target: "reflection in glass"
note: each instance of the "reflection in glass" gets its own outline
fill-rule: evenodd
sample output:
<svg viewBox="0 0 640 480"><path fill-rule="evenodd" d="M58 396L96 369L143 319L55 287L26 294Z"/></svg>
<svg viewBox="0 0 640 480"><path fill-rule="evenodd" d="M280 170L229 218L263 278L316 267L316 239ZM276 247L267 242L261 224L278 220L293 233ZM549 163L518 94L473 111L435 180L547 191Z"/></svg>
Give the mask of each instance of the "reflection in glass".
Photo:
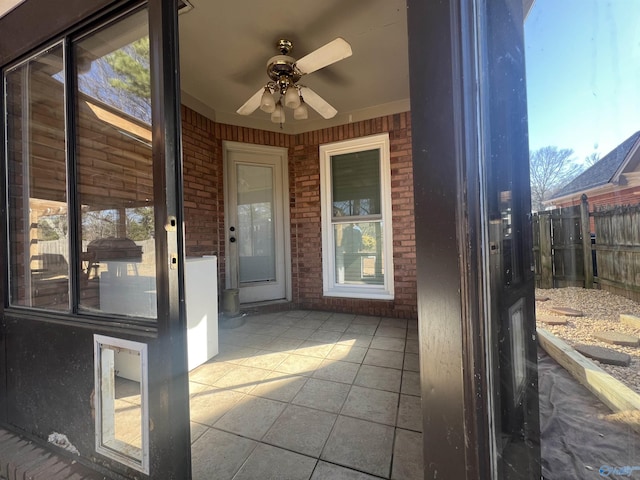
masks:
<svg viewBox="0 0 640 480"><path fill-rule="evenodd" d="M6 152L8 165L9 240L10 262L10 303L14 305L69 311L69 250L68 233L64 99L63 49L60 44L6 72L5 76L6 94Z"/></svg>
<svg viewBox="0 0 640 480"><path fill-rule="evenodd" d="M640 121L638 102L638 23L640 3L583 1L577 10L571 2L535 1L525 24L525 34L530 162L534 233L538 339L541 346L538 357L542 435L542 472L545 478L636 478L640 472L640 349L624 344L625 339L635 344L640 336ZM581 317L563 316L553 311L559 305L581 312ZM597 363L588 358L592 347L604 356ZM570 359L560 363L559 349ZM624 365L614 365L616 356Z"/></svg>
<svg viewBox="0 0 640 480"><path fill-rule="evenodd" d="M81 207L81 220L82 268L80 308L86 311L97 311L150 318L156 318L156 300L154 227L149 60L149 42L146 10L142 10L108 27L95 32L74 45L74 53L78 67L77 78L77 148L78 196Z"/></svg>
<svg viewBox="0 0 640 480"><path fill-rule="evenodd" d="M381 192L380 183L380 153L379 149L364 151L331 156L333 217L352 216L361 216L380 215L381 211L380 196Z"/></svg>
<svg viewBox="0 0 640 480"><path fill-rule="evenodd" d="M367 284L380 285L384 284L382 223L378 222L361 222L359 223L342 223L334 224L335 254L335 280L336 284Z"/></svg>
<svg viewBox="0 0 640 480"><path fill-rule="evenodd" d="M238 228L237 235L240 272L240 283L274 281L276 277L275 270L275 237L273 215L273 171L272 167L253 165L237 165L237 208Z"/></svg>
<svg viewBox="0 0 640 480"><path fill-rule="evenodd" d="M96 399L96 451L119 461L139 470L148 472L148 427L146 371L147 366L146 345L134 342L94 334L96 379L95 383Z"/></svg>

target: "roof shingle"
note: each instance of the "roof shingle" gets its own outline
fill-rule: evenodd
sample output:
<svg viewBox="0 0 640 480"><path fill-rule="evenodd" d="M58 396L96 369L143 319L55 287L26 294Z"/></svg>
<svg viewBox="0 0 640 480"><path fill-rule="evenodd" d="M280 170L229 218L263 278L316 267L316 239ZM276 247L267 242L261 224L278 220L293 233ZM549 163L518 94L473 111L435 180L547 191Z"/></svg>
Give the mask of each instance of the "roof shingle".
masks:
<svg viewBox="0 0 640 480"><path fill-rule="evenodd" d="M622 164L633 147L640 137L640 130L632 135L604 157L557 191L550 199L551 200L575 193L583 191L609 183L618 169Z"/></svg>

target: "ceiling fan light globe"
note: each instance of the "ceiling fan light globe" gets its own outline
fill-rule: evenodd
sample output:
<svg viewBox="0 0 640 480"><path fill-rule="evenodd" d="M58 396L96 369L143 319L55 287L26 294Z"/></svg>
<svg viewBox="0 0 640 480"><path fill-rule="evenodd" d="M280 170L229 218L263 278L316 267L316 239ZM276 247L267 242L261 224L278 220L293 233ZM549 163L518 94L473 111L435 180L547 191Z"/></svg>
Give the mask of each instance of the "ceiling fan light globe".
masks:
<svg viewBox="0 0 640 480"><path fill-rule="evenodd" d="M294 119L299 120L306 120L308 117L308 110L306 105L302 101L298 107L294 109Z"/></svg>
<svg viewBox="0 0 640 480"><path fill-rule="evenodd" d="M278 103L275 107L274 111L271 114L271 121L274 123L285 123L285 114L284 109L280 103Z"/></svg>
<svg viewBox="0 0 640 480"><path fill-rule="evenodd" d="M260 108L261 110L267 113L272 113L276 110L276 106L275 99L273 95L266 87L261 97Z"/></svg>
<svg viewBox="0 0 640 480"><path fill-rule="evenodd" d="M284 98L284 102L286 107L294 109L298 108L300 105L300 100L298 92L296 88L289 87L286 92Z"/></svg>

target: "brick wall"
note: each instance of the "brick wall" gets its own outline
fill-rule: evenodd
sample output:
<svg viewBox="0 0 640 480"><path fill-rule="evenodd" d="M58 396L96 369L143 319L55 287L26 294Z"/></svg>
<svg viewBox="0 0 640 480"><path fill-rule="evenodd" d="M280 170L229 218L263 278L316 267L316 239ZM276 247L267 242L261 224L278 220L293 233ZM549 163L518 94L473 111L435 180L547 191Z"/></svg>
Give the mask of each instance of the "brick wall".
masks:
<svg viewBox="0 0 640 480"><path fill-rule="evenodd" d="M403 113L296 135L293 139L290 151L289 169L291 192L291 234L293 275L292 280L294 302L305 308L336 310L346 312L409 318L417 317L413 191L410 113ZM370 300L328 297L322 296L322 258L321 241L319 149L320 145L389 131L390 138L391 190L393 221L393 244L395 297L393 301Z"/></svg>
<svg viewBox="0 0 640 480"><path fill-rule="evenodd" d="M287 135L216 123L188 108L182 106L184 200L186 256L218 255L218 284L220 289L224 289L226 272L225 255L224 190L223 154L222 142L226 140L240 142L272 146L288 147L291 138Z"/></svg>
<svg viewBox="0 0 640 480"><path fill-rule="evenodd" d="M640 203L640 186L623 188L622 187L615 191L608 192L603 194L597 194L588 196L589 208L591 212L597 207L606 207L615 206L634 205ZM557 204L556 206L561 207L581 205L581 195L578 195L574 198Z"/></svg>
<svg viewBox="0 0 640 480"><path fill-rule="evenodd" d="M592 196L588 196L589 210L591 213L600 208L618 206L635 205L640 203L640 186L633 186L601 194L597 194ZM566 207L577 206L581 204L581 195L577 195L575 198L569 199L554 205L563 208ZM593 217L590 218L590 231L595 233L595 225Z"/></svg>
<svg viewBox="0 0 640 480"><path fill-rule="evenodd" d="M184 207L186 235L186 254L190 257L223 253L224 241L222 226L224 218L222 161L221 149L213 134L213 122L189 109L182 107L183 149Z"/></svg>
<svg viewBox="0 0 640 480"><path fill-rule="evenodd" d="M403 113L297 135L289 135L220 124L214 122L183 106L184 195L185 205L186 255L218 254L219 263L219 286L224 289L226 267L224 263L225 248L222 141L226 140L272 146L289 148L289 184L293 303L299 307L405 318L417 318L413 192L410 113ZM322 297L322 268L320 200L319 149L321 144L360 137L389 131L391 155L391 179L394 240L393 248L395 275L395 300L387 301Z"/></svg>
<svg viewBox="0 0 640 480"><path fill-rule="evenodd" d="M219 260L219 286L224 289L225 275L224 186L222 144L224 140L288 148L289 154L289 204L291 220L292 278L293 304L299 307L408 318L416 318L415 242L413 218L413 185L411 159L411 136L410 113L405 113L294 135L250 129L216 123L183 106L184 205L185 209L186 255L193 256L216 254ZM385 301L323 297L320 203L319 146L323 144L389 131L391 148L392 207L394 234L393 249L395 273L395 301ZM111 208L142 204L153 197L151 174L151 153L148 147L117 134L115 129L94 117L88 106L82 103L80 107L80 143L77 150L80 160L78 170L78 188L84 203ZM64 151L60 146L63 137L54 139L49 136L41 144L47 146L47 174L37 174L34 190L40 198L64 200ZM47 124L53 122L50 109L40 120ZM52 164L52 148L58 152L56 167ZM36 155L32 166L35 172L40 166ZM11 178L14 186L18 184L20 178Z"/></svg>

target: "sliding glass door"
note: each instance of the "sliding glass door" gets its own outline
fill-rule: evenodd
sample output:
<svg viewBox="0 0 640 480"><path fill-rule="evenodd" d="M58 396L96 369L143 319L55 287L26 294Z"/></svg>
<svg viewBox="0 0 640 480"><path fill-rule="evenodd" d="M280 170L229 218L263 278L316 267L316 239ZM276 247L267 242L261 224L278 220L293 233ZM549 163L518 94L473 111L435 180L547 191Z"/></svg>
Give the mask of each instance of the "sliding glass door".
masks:
<svg viewBox="0 0 640 480"><path fill-rule="evenodd" d="M20 24L23 42L12 50L5 48L0 52L3 86L3 160L6 182L3 188L8 201L3 224L3 243L8 254L3 289L5 293L2 312L2 408L0 422L46 443L52 431L64 437L82 461L104 472L139 478L190 478L190 451L183 278L183 259L179 98L177 72L177 14L175 2L158 0L147 2L91 2L78 25L73 0L58 5L56 21L47 26L43 19L48 7L34 11L36 2L26 2L0 20L0 44L14 45L8 24ZM37 28L47 37L36 40L31 33ZM22 56L21 48L27 45L32 52Z"/></svg>

